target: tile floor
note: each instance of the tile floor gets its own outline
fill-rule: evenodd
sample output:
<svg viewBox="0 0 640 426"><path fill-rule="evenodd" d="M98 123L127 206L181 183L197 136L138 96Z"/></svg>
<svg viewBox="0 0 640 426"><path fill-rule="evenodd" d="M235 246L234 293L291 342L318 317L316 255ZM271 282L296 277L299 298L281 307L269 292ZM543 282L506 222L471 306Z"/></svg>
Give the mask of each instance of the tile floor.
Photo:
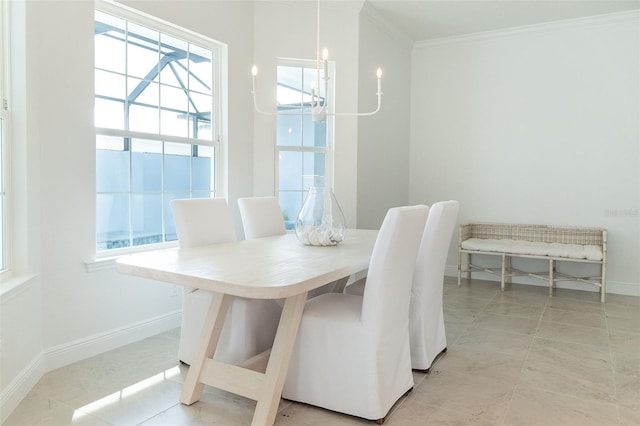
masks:
<svg viewBox="0 0 640 426"><path fill-rule="evenodd" d="M459 288L449 276L445 285L445 316L449 348L428 374L414 372L415 388L393 408L385 424L390 426L435 425L640 425L640 297L608 295L606 304L599 304L597 293L558 289L554 298L549 298L545 287L515 285L501 294L498 283L475 280ZM250 425L255 402L208 388L200 401L189 407L179 404L179 395L186 368L176 361L178 330L174 330L47 373L6 421L5 426L112 425ZM309 406L282 400L275 425L353 425L374 423Z"/></svg>

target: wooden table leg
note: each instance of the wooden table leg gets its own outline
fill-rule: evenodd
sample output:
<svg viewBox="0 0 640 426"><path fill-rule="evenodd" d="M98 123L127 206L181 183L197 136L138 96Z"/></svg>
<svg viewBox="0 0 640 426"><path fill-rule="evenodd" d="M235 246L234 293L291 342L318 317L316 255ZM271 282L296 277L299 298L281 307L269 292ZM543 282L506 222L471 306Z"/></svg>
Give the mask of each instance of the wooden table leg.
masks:
<svg viewBox="0 0 640 426"><path fill-rule="evenodd" d="M307 295L307 292L287 298L285 302L267 367L265 373L265 380L259 392L257 403L252 422L253 426L273 425L279 404L291 356L295 343Z"/></svg>
<svg viewBox="0 0 640 426"><path fill-rule="evenodd" d="M351 276L347 276L334 281L334 287L332 291L332 292L337 293L343 293L343 292L350 277Z"/></svg>
<svg viewBox="0 0 640 426"><path fill-rule="evenodd" d="M200 379L206 361L214 355L222 330L227 313L233 296L214 292L198 343L196 351L185 380L180 400L183 404L190 405L199 400L202 394L204 386Z"/></svg>

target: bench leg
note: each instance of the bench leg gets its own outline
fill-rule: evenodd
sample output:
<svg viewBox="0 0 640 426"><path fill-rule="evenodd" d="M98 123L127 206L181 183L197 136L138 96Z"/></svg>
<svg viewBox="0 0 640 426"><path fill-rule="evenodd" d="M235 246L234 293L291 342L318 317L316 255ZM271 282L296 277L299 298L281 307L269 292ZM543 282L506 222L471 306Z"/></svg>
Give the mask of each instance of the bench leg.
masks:
<svg viewBox="0 0 640 426"><path fill-rule="evenodd" d="M471 253L467 253L466 255L467 265L467 280L470 285L471 277L471 269L470 265L472 261L472 257Z"/></svg>
<svg viewBox="0 0 640 426"><path fill-rule="evenodd" d="M461 285L461 280L462 262L462 253L463 252L459 251L458 262L458 271L457 284L459 288Z"/></svg>
<svg viewBox="0 0 640 426"><path fill-rule="evenodd" d="M506 259L506 255L502 253L501 277L501 291L504 291L505 285L505 279Z"/></svg>
<svg viewBox="0 0 640 426"><path fill-rule="evenodd" d="M553 295L553 290L555 286L554 277L554 261L553 259L549 259L549 296L552 297Z"/></svg>
<svg viewBox="0 0 640 426"><path fill-rule="evenodd" d="M601 303L604 303L605 301L606 288L605 285L605 271L606 265L605 267L605 262L603 262L601 268Z"/></svg>

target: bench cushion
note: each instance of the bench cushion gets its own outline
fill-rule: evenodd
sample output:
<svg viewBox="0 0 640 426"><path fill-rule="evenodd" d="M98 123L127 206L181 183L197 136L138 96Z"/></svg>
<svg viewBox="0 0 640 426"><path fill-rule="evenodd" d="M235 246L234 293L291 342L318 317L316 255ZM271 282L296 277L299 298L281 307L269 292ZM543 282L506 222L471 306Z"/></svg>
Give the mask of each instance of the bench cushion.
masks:
<svg viewBox="0 0 640 426"><path fill-rule="evenodd" d="M533 242L521 240L501 239L489 239L472 238L462 241L461 247L466 250L496 252L501 253L555 257L553 258L585 259L595 261L601 261L603 257L602 248L596 245L587 245L556 243Z"/></svg>

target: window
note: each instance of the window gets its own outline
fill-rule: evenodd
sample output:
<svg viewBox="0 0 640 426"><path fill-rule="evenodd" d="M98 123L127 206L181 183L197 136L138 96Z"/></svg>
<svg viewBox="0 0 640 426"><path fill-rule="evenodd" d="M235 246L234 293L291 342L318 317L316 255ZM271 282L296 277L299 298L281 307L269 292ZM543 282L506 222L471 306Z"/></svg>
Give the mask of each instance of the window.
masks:
<svg viewBox="0 0 640 426"><path fill-rule="evenodd" d="M8 33L9 27L7 6L8 2L3 2L0 2L0 23L2 24L0 30L0 272L5 271L8 266L8 254L7 249L8 245L7 230L7 195L6 186L8 177L7 174L8 167L6 167L8 160L8 101L7 97L8 85Z"/></svg>
<svg viewBox="0 0 640 426"><path fill-rule="evenodd" d="M322 122L314 122L309 114L311 110L311 88L320 86L319 94L321 103L326 97L323 84L317 85L317 69L315 61L280 61L277 70L277 102L278 106L276 152L277 190L287 229L294 229L297 215L311 186L331 186L332 168L331 144L332 134L332 120L328 118Z"/></svg>
<svg viewBox="0 0 640 426"><path fill-rule="evenodd" d="M171 199L222 196L218 189L221 172L219 157L220 98L218 94L221 44L167 24L113 5L102 4L105 10L95 10L95 112L96 140L96 236L98 252L177 240L170 204Z"/></svg>

